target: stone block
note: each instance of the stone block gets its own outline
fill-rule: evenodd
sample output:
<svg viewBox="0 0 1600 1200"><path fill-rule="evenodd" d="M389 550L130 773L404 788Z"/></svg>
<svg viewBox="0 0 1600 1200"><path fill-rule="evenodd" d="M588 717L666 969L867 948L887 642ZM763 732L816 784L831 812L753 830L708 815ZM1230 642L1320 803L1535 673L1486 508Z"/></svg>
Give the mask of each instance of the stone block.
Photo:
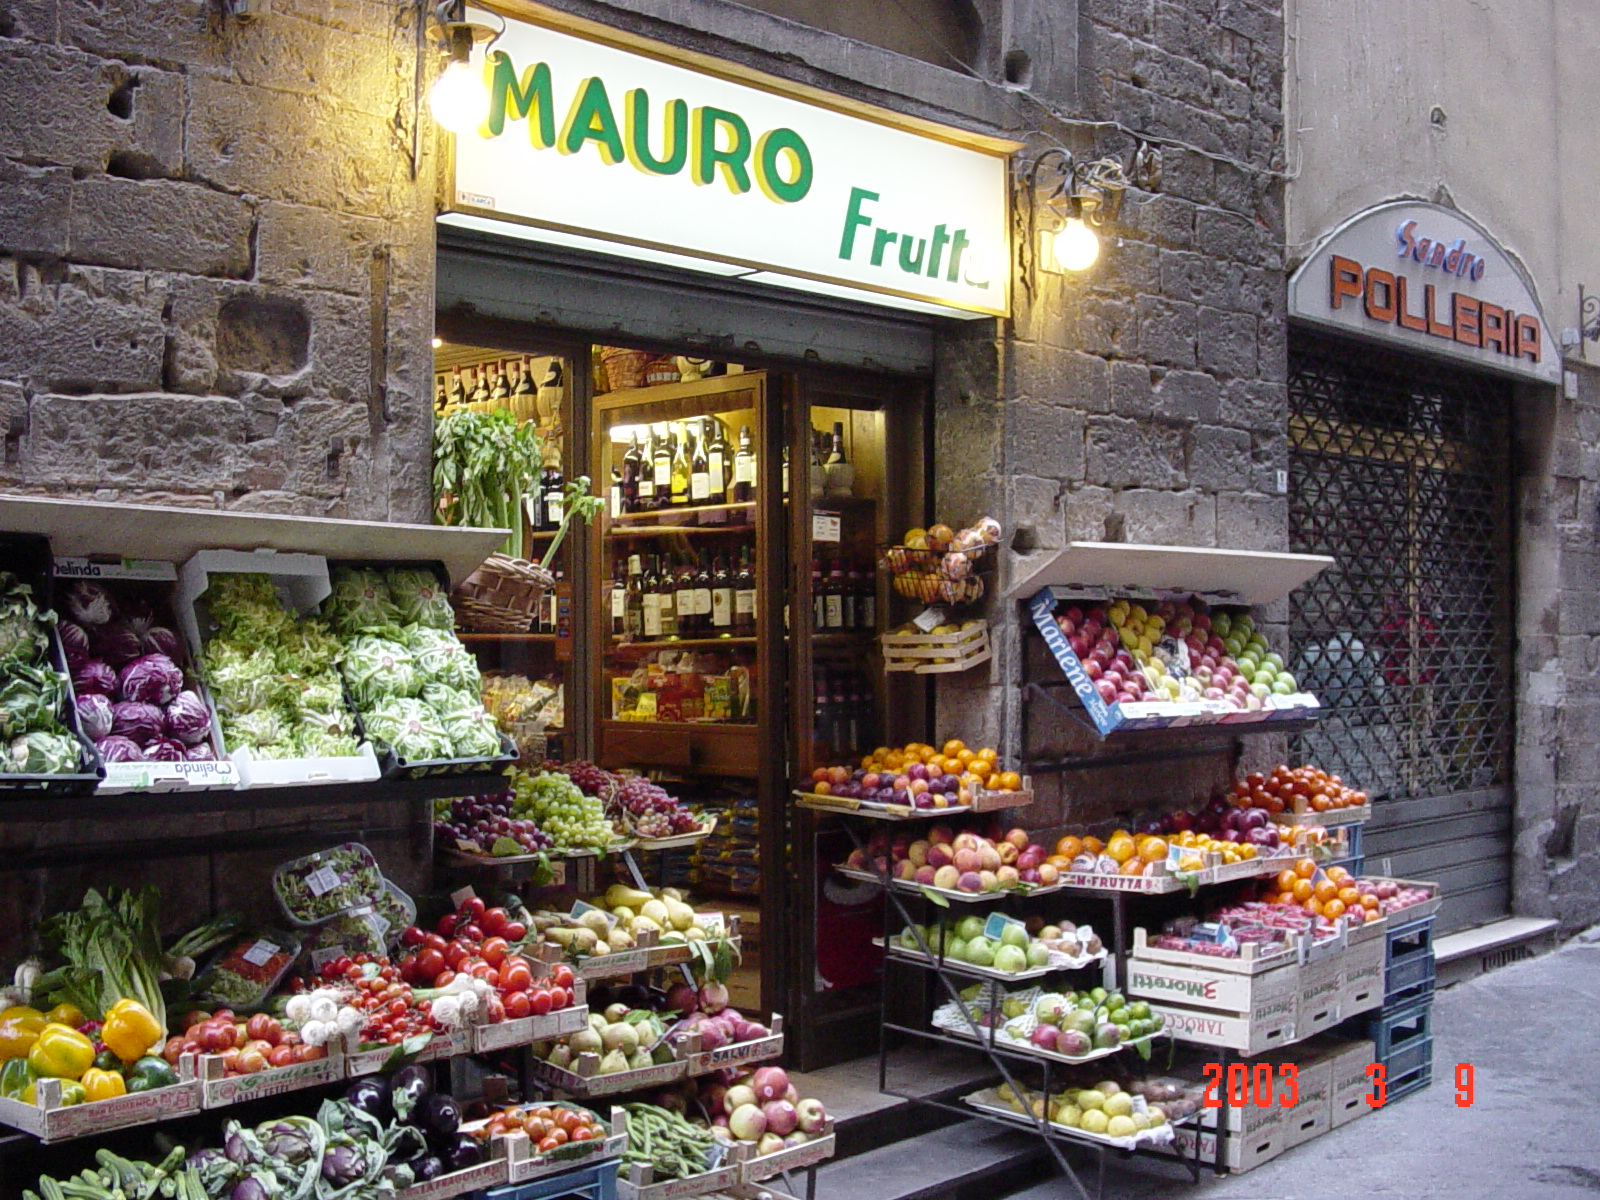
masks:
<svg viewBox="0 0 1600 1200"><path fill-rule="evenodd" d="M1162 171L1160 188L1163 194L1199 204L1211 203L1214 197L1214 159L1192 151L1170 146L1160 147Z"/></svg>
<svg viewBox="0 0 1600 1200"><path fill-rule="evenodd" d="M1134 487L1179 488L1186 482L1183 434L1177 429L1116 417L1089 417L1086 438L1086 477L1088 482L1114 488Z"/></svg>
<svg viewBox="0 0 1600 1200"><path fill-rule="evenodd" d="M1202 304L1221 309L1244 311L1249 309L1250 303L1244 288L1244 268L1239 264L1187 252L1163 250L1160 259L1161 281L1160 291L1169 298Z"/></svg>
<svg viewBox="0 0 1600 1200"><path fill-rule="evenodd" d="M40 42L56 41L58 27L57 0L10 0L0 12L0 37Z"/></svg>
<svg viewBox="0 0 1600 1200"><path fill-rule="evenodd" d="M1562 589L1559 594L1558 632L1562 635L1581 635L1600 634L1600 591L1585 589Z"/></svg>
<svg viewBox="0 0 1600 1200"><path fill-rule="evenodd" d="M1141 418L1150 416L1153 408L1152 398L1153 388L1150 368L1144 363L1118 359L1110 364L1110 412L1122 417Z"/></svg>
<svg viewBox="0 0 1600 1200"><path fill-rule="evenodd" d="M1007 471L1050 479L1069 480L1081 478L1084 466L1084 438L1085 418L1081 413L1060 406L1021 399L1005 406L1008 444Z"/></svg>
<svg viewBox="0 0 1600 1200"><path fill-rule="evenodd" d="M123 272L74 267L43 269L0 260L0 377L27 381L34 390L149 390L159 387L163 349L162 310L167 292L162 282ZM7 275L15 282L14 290L4 285Z"/></svg>
<svg viewBox="0 0 1600 1200"><path fill-rule="evenodd" d="M1193 487L1214 491L1241 490L1247 488L1252 477L1251 438L1247 432L1219 426L1201 425L1192 430L1188 464L1189 479Z"/></svg>
<svg viewBox="0 0 1600 1200"><path fill-rule="evenodd" d="M1007 525L1019 535L1025 534L1030 545L1037 550L1059 550L1064 544L1065 525L1062 507L1063 485L1056 479L1014 473L1007 476L1005 486L1007 505L1010 517Z"/></svg>
<svg viewBox="0 0 1600 1200"><path fill-rule="evenodd" d="M1261 45L1277 49L1282 45L1283 31L1283 21L1279 14L1249 0L1221 0L1218 7L1216 20L1222 27L1238 33Z"/></svg>
<svg viewBox="0 0 1600 1200"><path fill-rule="evenodd" d="M1140 295L1135 303L1138 325L1138 347L1143 358L1152 363L1175 367L1195 367L1196 361L1197 311L1195 305L1158 296Z"/></svg>
<svg viewBox="0 0 1600 1200"><path fill-rule="evenodd" d="M71 172L65 168L34 168L0 159L0 253L22 255L34 259L64 257L67 249L67 227L70 210Z"/></svg>
<svg viewBox="0 0 1600 1200"><path fill-rule="evenodd" d="M1092 412L1108 412L1110 401L1107 361L1097 356L1031 342L1015 342L1012 347L1012 365L1018 393L1039 400Z"/></svg>
<svg viewBox="0 0 1600 1200"><path fill-rule="evenodd" d="M1267 432L1283 432L1287 426L1288 414L1287 388L1281 383L1260 381L1248 379L1234 379L1223 385L1223 401L1221 407L1221 419L1236 427Z"/></svg>
<svg viewBox="0 0 1600 1200"><path fill-rule="evenodd" d="M370 266L373 250L385 242L383 223L375 219L306 206L272 202L263 206L260 216L257 279L266 284L320 289L359 295L365 295L370 285Z"/></svg>
<svg viewBox="0 0 1600 1200"><path fill-rule="evenodd" d="M1136 86L1149 89L1163 97L1180 101L1190 105L1201 105L1213 102L1211 73L1201 64L1162 47L1173 43L1163 41L1160 46L1141 42L1135 44L1136 60L1128 79Z"/></svg>
<svg viewBox="0 0 1600 1200"><path fill-rule="evenodd" d="M34 399L24 457L27 476L34 483L69 485L73 487L106 486L171 487L189 491L232 488L237 477L248 420L241 404L235 400L150 393L112 396L39 396Z"/></svg>
<svg viewBox="0 0 1600 1200"><path fill-rule="evenodd" d="M73 183L69 253L76 262L141 270L164 270L233 278L246 277L251 267L250 237L255 215L247 200L193 184L159 180L140 181L111 177L94 177Z"/></svg>
<svg viewBox="0 0 1600 1200"><path fill-rule="evenodd" d="M1197 342L1196 361L1201 368L1225 378L1257 378L1257 319L1251 314L1230 312L1208 307L1200 307L1197 316Z"/></svg>
<svg viewBox="0 0 1600 1200"><path fill-rule="evenodd" d="M1263 381L1279 382L1286 381L1288 376L1287 324L1280 320L1263 319L1258 323L1256 332L1257 352L1256 377Z"/></svg>
<svg viewBox="0 0 1600 1200"><path fill-rule="evenodd" d="M1217 497L1217 545L1232 549L1280 551L1288 548L1288 498L1219 493Z"/></svg>
<svg viewBox="0 0 1600 1200"><path fill-rule="evenodd" d="M1156 293L1162 290L1158 247L1152 244L1125 238L1119 238L1114 247L1108 247L1097 268L1099 285L1127 294Z"/></svg>
<svg viewBox="0 0 1600 1200"><path fill-rule="evenodd" d="M1170 249L1188 250L1194 247L1197 205L1172 195L1145 193L1131 187L1125 195L1119 220L1138 232L1142 239Z"/></svg>
<svg viewBox="0 0 1600 1200"><path fill-rule="evenodd" d="M1201 207L1195 213L1194 248L1203 254L1248 265L1271 266L1275 252L1269 248L1270 234L1249 217L1212 207Z"/></svg>
<svg viewBox="0 0 1600 1200"><path fill-rule="evenodd" d="M97 173L115 162L121 171L150 175L172 175L182 169L183 79L175 74L101 60L61 47L0 39L0 155Z"/></svg>
<svg viewBox="0 0 1600 1200"><path fill-rule="evenodd" d="M1089 354L1106 357L1131 354L1137 344L1137 319L1133 306L1111 293L1096 293L1083 297L1078 324L1079 340L1082 350Z"/></svg>
<svg viewBox="0 0 1600 1200"><path fill-rule="evenodd" d="M337 497L346 494L350 473L368 455L369 415L366 404L359 402L307 398L292 404L281 441L286 444L289 485L297 493L309 496Z"/></svg>
<svg viewBox="0 0 1600 1200"><path fill-rule="evenodd" d="M1094 541L1107 540L1106 521L1113 511L1114 493L1106 488L1090 485L1074 487L1063 495L1061 502L1065 524L1065 538L1069 541Z"/></svg>
<svg viewBox="0 0 1600 1200"><path fill-rule="evenodd" d="M28 426L28 403L20 384L8 381L0 381L0 482L20 482L24 479L21 450Z"/></svg>
<svg viewBox="0 0 1600 1200"><path fill-rule="evenodd" d="M1221 386L1215 377L1200 371L1174 370L1165 373L1153 391L1152 414L1163 419L1182 421L1213 421L1218 419L1221 401Z"/></svg>
<svg viewBox="0 0 1600 1200"><path fill-rule="evenodd" d="M1254 103L1254 98L1248 84L1228 76L1221 71L1213 71L1210 76L1209 98L1212 108L1220 115L1234 121L1244 120L1250 116ZM1229 206L1229 199L1225 198L1221 190L1220 176L1217 203Z"/></svg>
<svg viewBox="0 0 1600 1200"><path fill-rule="evenodd" d="M1116 492L1112 503L1113 511L1122 518L1123 541L1141 544L1211 547L1216 543L1216 498L1195 490L1173 491L1136 488Z"/></svg>

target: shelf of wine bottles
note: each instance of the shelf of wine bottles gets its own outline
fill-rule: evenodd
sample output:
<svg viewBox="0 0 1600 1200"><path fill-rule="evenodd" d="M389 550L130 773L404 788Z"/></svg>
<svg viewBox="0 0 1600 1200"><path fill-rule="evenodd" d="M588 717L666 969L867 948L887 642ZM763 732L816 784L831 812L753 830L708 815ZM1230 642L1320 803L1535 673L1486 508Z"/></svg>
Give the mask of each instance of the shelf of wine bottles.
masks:
<svg viewBox="0 0 1600 1200"><path fill-rule="evenodd" d="M613 519L666 510L702 510L753 502L757 481L757 460L750 424L740 425L737 442L731 444L724 423L714 414L692 419L647 426L642 436L636 431L619 466L613 466L610 484L610 512Z"/></svg>

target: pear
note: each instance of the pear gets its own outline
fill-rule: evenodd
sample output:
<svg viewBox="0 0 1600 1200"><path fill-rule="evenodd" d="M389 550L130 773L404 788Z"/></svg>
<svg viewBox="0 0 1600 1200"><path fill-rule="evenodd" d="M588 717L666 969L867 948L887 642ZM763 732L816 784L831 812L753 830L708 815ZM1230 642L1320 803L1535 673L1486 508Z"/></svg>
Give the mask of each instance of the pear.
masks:
<svg viewBox="0 0 1600 1200"><path fill-rule="evenodd" d="M637 915L633 908L626 906L617 906L610 910L612 914L620 924L625 924L629 922Z"/></svg>
<svg viewBox="0 0 1600 1200"><path fill-rule="evenodd" d="M581 1053L599 1053L603 1048L603 1042L599 1033L592 1029L584 1029L573 1033L569 1038L566 1045L571 1056ZM552 1050L552 1062L555 1051ZM557 1045L556 1050L563 1048Z"/></svg>
<svg viewBox="0 0 1600 1200"><path fill-rule="evenodd" d="M632 934L627 930L619 926L611 931L607 939L608 948L612 952L621 952L633 948L635 940Z"/></svg>
<svg viewBox="0 0 1600 1200"><path fill-rule="evenodd" d="M629 1064L627 1056L621 1050L613 1050L603 1056L600 1061L596 1073L602 1075L620 1073L629 1070Z"/></svg>
<svg viewBox="0 0 1600 1200"><path fill-rule="evenodd" d="M697 924L695 911L686 903L680 900L668 899L663 901L671 927L680 931L686 931Z"/></svg>
<svg viewBox="0 0 1600 1200"><path fill-rule="evenodd" d="M607 890L604 896L607 907L625 906L638 911L646 903L655 899L650 893L619 883L613 883Z"/></svg>
<svg viewBox="0 0 1600 1200"><path fill-rule="evenodd" d="M612 923L607 914L597 909L586 911L577 918L577 922L580 927L587 929L599 936L603 936L610 930Z"/></svg>
<svg viewBox="0 0 1600 1200"><path fill-rule="evenodd" d="M671 923L666 905L661 901L652 899L644 904L639 908L639 915L648 919L655 924L658 930L664 928Z"/></svg>
<svg viewBox="0 0 1600 1200"><path fill-rule="evenodd" d="M644 1069L655 1065L650 1050L641 1047L629 1057L629 1069L634 1070Z"/></svg>

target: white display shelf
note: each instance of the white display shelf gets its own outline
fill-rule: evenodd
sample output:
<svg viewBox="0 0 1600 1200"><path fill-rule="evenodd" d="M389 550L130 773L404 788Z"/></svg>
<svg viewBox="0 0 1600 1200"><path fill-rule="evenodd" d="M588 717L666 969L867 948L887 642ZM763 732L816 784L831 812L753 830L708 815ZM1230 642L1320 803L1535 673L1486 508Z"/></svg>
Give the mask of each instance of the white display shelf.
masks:
<svg viewBox="0 0 1600 1200"><path fill-rule="evenodd" d="M1047 587L1107 588L1113 593L1129 587L1233 597L1240 604L1254 606L1279 600L1337 561L1327 556L1256 551L1115 543L1071 542L1063 550L1017 566L1017 579L1007 593L1007 599L1028 599Z"/></svg>

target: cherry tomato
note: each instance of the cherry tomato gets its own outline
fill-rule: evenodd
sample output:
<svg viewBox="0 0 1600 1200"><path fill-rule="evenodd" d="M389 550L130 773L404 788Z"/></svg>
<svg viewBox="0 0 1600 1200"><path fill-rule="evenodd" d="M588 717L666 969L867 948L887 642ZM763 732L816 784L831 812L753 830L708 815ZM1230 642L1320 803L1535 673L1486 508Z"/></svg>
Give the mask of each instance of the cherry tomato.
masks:
<svg viewBox="0 0 1600 1200"><path fill-rule="evenodd" d="M505 996L504 1001L506 1013L509 1019L520 1019L530 1016L532 1011L528 994L524 992L513 992Z"/></svg>
<svg viewBox="0 0 1600 1200"><path fill-rule="evenodd" d="M487 906L482 898L474 895L463 901L459 907L458 913L465 916L467 920L475 920L485 912Z"/></svg>
<svg viewBox="0 0 1600 1200"><path fill-rule="evenodd" d="M391 1017L397 1018L403 1016L407 1013L409 1006L405 1000L397 997L389 1001L387 1007L387 1011Z"/></svg>
<svg viewBox="0 0 1600 1200"><path fill-rule="evenodd" d="M460 923L456 914L450 913L440 918L437 924L436 929L439 935L448 938L454 935Z"/></svg>
<svg viewBox="0 0 1600 1200"><path fill-rule="evenodd" d="M506 922L501 932L502 936L512 943L520 942L527 935L527 927L523 922L514 920Z"/></svg>
<svg viewBox="0 0 1600 1200"><path fill-rule="evenodd" d="M527 963L522 960L506 960L501 967L500 976L503 989L509 992L524 992L532 987L532 973Z"/></svg>
<svg viewBox="0 0 1600 1200"><path fill-rule="evenodd" d="M533 1015L544 1015L550 1012L553 1006L553 996L550 989L539 987L527 992L513 994L527 996Z"/></svg>
<svg viewBox="0 0 1600 1200"><path fill-rule="evenodd" d="M501 935L509 918L507 911L503 908L496 907L485 910L477 922L488 935Z"/></svg>
<svg viewBox="0 0 1600 1200"><path fill-rule="evenodd" d="M415 947L423 944L427 936L426 932L417 926L413 925L406 928L401 936L401 943L408 947Z"/></svg>
<svg viewBox="0 0 1600 1200"><path fill-rule="evenodd" d="M506 959L509 949L508 941L501 937L489 937L482 945L480 952L483 959L492 966L500 967Z"/></svg>

